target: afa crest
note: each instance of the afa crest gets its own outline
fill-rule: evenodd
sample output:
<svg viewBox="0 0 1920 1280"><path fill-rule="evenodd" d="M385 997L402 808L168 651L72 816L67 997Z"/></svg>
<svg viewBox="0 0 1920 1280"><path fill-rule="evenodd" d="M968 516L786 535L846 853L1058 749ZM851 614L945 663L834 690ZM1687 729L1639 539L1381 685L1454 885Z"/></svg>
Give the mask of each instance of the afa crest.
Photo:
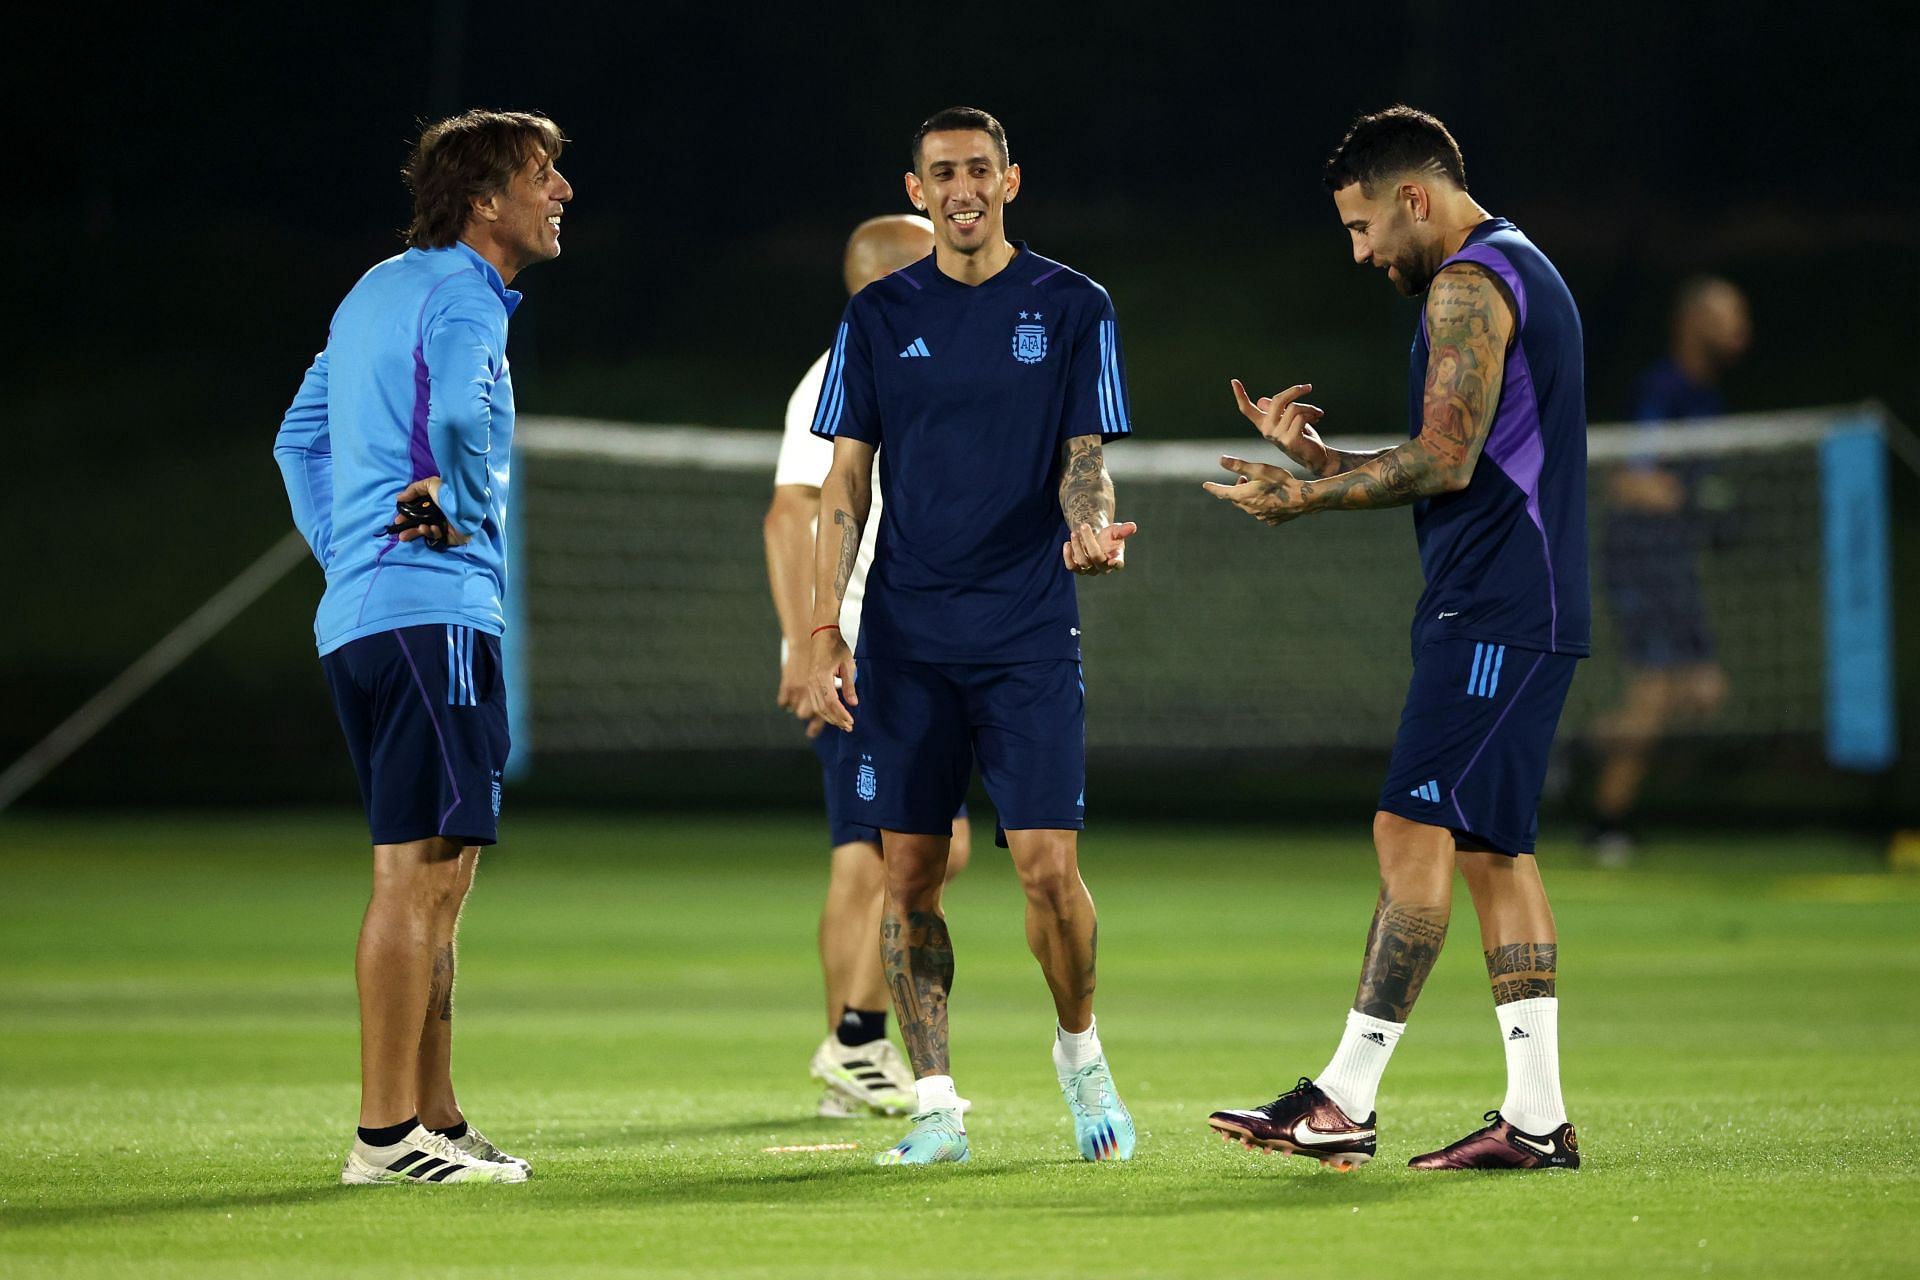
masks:
<svg viewBox="0 0 1920 1280"><path fill-rule="evenodd" d="M1014 358L1022 363L1031 365L1040 363L1046 356L1048 348L1046 328L1039 324L1017 324L1013 329L1012 352Z"/></svg>
<svg viewBox="0 0 1920 1280"><path fill-rule="evenodd" d="M869 761L870 757L863 757L862 763L858 767L856 775L856 794L861 801L872 801L877 793L877 774Z"/></svg>

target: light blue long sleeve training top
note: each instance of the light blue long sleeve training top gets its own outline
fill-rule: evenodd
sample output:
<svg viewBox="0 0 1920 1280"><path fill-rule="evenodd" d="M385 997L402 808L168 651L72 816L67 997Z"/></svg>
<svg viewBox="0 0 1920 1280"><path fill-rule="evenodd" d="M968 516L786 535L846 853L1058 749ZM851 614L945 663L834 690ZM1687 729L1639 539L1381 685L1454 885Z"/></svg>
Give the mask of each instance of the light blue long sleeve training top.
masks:
<svg viewBox="0 0 1920 1280"><path fill-rule="evenodd" d="M509 317L521 298L479 254L462 243L444 250L411 249L374 267L352 289L333 316L326 347L315 359L279 430L274 447L297 526L325 570L326 584L314 630L321 655L366 635L407 626L449 623L500 635L504 632L505 539L514 407L506 349ZM414 479L441 476L439 502L451 526L473 539L462 546L434 551L423 539L404 543L378 534L394 515L396 498Z"/></svg>

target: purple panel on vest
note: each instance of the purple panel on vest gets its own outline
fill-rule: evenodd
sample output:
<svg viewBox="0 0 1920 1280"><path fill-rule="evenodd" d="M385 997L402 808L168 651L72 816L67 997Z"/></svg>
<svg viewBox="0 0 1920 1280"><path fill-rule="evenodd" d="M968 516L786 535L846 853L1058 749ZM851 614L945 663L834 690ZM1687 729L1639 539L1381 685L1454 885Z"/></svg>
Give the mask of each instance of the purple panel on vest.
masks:
<svg viewBox="0 0 1920 1280"><path fill-rule="evenodd" d="M1540 483L1545 457L1544 440L1536 392L1523 344L1516 340L1508 356L1503 377L1499 407L1482 456L1496 465L1524 492L1526 512L1540 534L1547 575L1551 616L1550 639L1557 644L1557 590L1553 562L1540 505Z"/></svg>
<svg viewBox="0 0 1920 1280"><path fill-rule="evenodd" d="M1524 327L1528 312L1526 289L1518 273L1500 251L1490 246L1476 243L1443 262L1441 269L1455 262L1471 262L1494 271L1511 292L1519 309L1518 325Z"/></svg>

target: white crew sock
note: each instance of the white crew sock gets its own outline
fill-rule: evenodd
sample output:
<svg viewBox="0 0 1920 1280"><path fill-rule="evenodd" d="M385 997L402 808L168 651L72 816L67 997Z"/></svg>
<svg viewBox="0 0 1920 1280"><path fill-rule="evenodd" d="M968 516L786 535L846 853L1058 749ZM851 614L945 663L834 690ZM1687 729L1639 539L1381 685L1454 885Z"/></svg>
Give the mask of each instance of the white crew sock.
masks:
<svg viewBox="0 0 1920 1280"><path fill-rule="evenodd" d="M959 1099L953 1078L949 1075L934 1075L916 1079L915 1084L918 1111L922 1113L937 1110L959 1111Z"/></svg>
<svg viewBox="0 0 1920 1280"><path fill-rule="evenodd" d="M1508 1068L1508 1089L1499 1113L1515 1128L1534 1137L1548 1135L1567 1122L1559 1075L1557 1031L1557 997L1532 997L1497 1006L1496 1011Z"/></svg>
<svg viewBox="0 0 1920 1280"><path fill-rule="evenodd" d="M1069 1032L1057 1024L1055 1041L1052 1051L1053 1060L1058 1074L1062 1076L1072 1075L1096 1060L1102 1053L1096 1019L1091 1021L1087 1030L1079 1033Z"/></svg>
<svg viewBox="0 0 1920 1280"><path fill-rule="evenodd" d="M1349 1012L1341 1041L1326 1069L1313 1081L1350 1119L1363 1124L1374 1113L1379 1082L1398 1040L1407 1024L1390 1022L1355 1011Z"/></svg>

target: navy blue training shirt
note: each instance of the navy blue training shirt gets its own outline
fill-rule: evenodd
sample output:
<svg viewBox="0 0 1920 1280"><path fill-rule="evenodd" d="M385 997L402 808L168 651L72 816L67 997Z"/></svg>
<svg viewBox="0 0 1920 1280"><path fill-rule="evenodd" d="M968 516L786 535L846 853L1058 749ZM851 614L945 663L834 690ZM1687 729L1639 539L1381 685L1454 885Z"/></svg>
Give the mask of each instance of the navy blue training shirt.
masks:
<svg viewBox="0 0 1920 1280"><path fill-rule="evenodd" d="M1068 532L1058 496L1063 444L1073 437L1096 435L1108 441L1130 433L1128 402L1114 311L1106 291L1091 279L1013 242L1019 251L1007 267L979 286L965 286L940 272L931 256L875 282L850 300L833 347L811 431L826 438L843 436L876 445L883 506L859 639L859 656L921 662L1002 663L1080 658L1075 581L1061 559Z"/></svg>
<svg viewBox="0 0 1920 1280"><path fill-rule="evenodd" d="M1413 517L1426 584L1413 624L1414 649L1437 639L1464 638L1578 656L1591 652L1586 509L1587 457L1582 324L1571 293L1550 260L1508 220L1493 217L1470 230L1461 250L1441 265L1469 262L1491 271L1503 282L1518 309L1518 328L1507 356L1494 423L1467 488L1416 501ZM1429 348L1424 307L1410 355L1411 438L1421 433Z"/></svg>

